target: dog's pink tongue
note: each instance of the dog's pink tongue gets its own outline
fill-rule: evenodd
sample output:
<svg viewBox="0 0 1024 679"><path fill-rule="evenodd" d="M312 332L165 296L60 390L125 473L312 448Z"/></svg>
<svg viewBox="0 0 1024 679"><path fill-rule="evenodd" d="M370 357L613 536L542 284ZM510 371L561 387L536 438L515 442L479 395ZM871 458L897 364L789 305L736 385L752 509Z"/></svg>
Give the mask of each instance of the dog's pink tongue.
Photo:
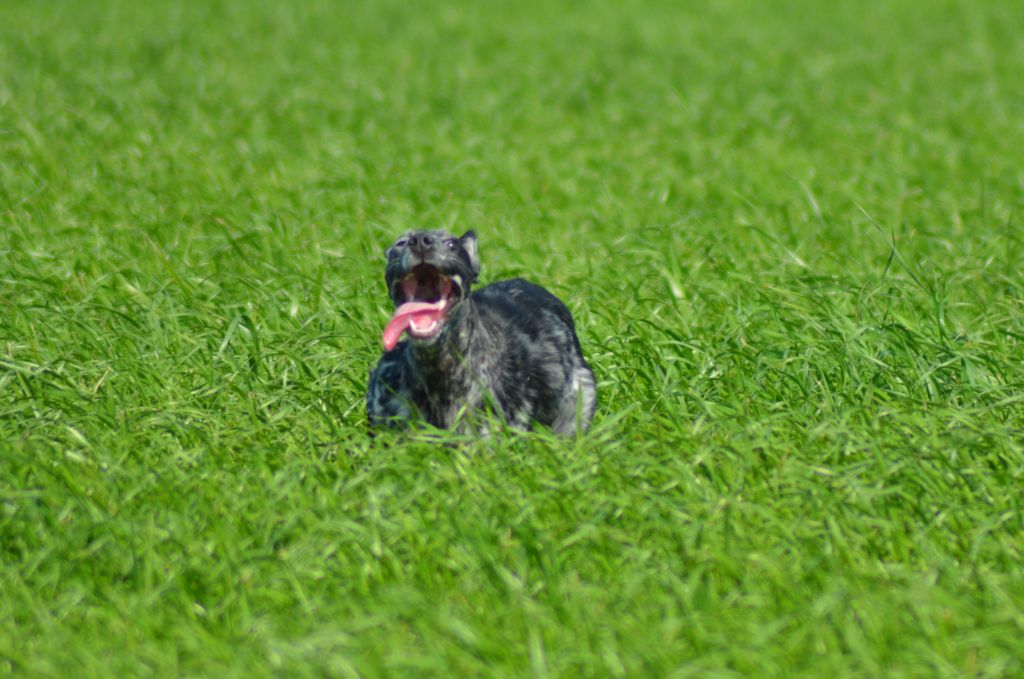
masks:
<svg viewBox="0 0 1024 679"><path fill-rule="evenodd" d="M444 307L444 303L407 302L398 307L384 330L382 341L386 350L392 350L401 336L409 327L415 317L418 325L423 325L440 318Z"/></svg>

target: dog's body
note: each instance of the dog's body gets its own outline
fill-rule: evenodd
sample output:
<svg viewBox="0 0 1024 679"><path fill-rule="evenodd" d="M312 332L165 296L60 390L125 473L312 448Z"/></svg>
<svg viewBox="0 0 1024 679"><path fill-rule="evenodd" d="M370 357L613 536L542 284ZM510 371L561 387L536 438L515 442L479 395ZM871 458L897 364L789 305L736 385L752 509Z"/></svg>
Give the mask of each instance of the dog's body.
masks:
<svg viewBox="0 0 1024 679"><path fill-rule="evenodd" d="M570 312L564 304L545 289L521 279L497 282L471 293L469 288L479 272L475 235L470 231L459 239L440 231L414 231L401 236L389 250L385 282L397 309L384 334L385 353L371 375L367 396L367 413L371 424L399 425L417 418L446 429L458 423L463 412L489 407L516 428L527 429L536 421L565 436L587 429L597 404L594 376L583 356ZM407 330L411 339L398 343L398 337Z"/></svg>

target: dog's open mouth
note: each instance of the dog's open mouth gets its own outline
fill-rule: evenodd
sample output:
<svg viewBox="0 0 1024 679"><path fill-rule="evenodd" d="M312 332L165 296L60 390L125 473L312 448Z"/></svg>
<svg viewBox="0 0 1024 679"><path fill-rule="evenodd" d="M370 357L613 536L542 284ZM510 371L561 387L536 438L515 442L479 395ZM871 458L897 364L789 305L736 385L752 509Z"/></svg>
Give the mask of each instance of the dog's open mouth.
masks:
<svg viewBox="0 0 1024 679"><path fill-rule="evenodd" d="M436 267L428 264L419 264L407 276L397 283L392 295L396 302L397 307L385 330L382 338L385 349L389 351L397 344L402 334L407 331L413 339L425 340L435 337L440 333L449 311L461 298L462 291L457 275L454 279L441 273Z"/></svg>

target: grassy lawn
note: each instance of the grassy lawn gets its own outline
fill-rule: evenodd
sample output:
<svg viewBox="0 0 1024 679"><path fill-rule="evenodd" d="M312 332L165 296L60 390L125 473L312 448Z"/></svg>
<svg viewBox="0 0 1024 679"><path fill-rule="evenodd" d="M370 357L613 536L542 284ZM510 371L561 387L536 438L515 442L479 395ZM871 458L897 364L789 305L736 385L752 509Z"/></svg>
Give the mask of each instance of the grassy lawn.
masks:
<svg viewBox="0 0 1024 679"><path fill-rule="evenodd" d="M352 676L999 677L1024 675L1024 18L1018 2L956 0L641 2L171 1L148 3L8 0L0 5L0 673L24 676ZM504 431L484 441L428 432L368 437L362 399L389 312L383 285L383 248L410 226L478 231L485 282L519 274L544 284L570 304L601 390L593 431L576 441Z"/></svg>

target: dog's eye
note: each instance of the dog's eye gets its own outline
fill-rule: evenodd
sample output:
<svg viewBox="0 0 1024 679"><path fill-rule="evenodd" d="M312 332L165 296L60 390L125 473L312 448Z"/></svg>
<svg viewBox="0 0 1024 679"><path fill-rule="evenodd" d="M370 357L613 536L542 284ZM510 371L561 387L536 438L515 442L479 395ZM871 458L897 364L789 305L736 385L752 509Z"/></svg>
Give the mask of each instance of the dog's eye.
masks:
<svg viewBox="0 0 1024 679"><path fill-rule="evenodd" d="M458 244L456 239L446 239L445 243L448 249L453 251L457 249Z"/></svg>
<svg viewBox="0 0 1024 679"><path fill-rule="evenodd" d="M408 243L407 239L403 238L398 240L394 243L395 247L403 247Z"/></svg>

